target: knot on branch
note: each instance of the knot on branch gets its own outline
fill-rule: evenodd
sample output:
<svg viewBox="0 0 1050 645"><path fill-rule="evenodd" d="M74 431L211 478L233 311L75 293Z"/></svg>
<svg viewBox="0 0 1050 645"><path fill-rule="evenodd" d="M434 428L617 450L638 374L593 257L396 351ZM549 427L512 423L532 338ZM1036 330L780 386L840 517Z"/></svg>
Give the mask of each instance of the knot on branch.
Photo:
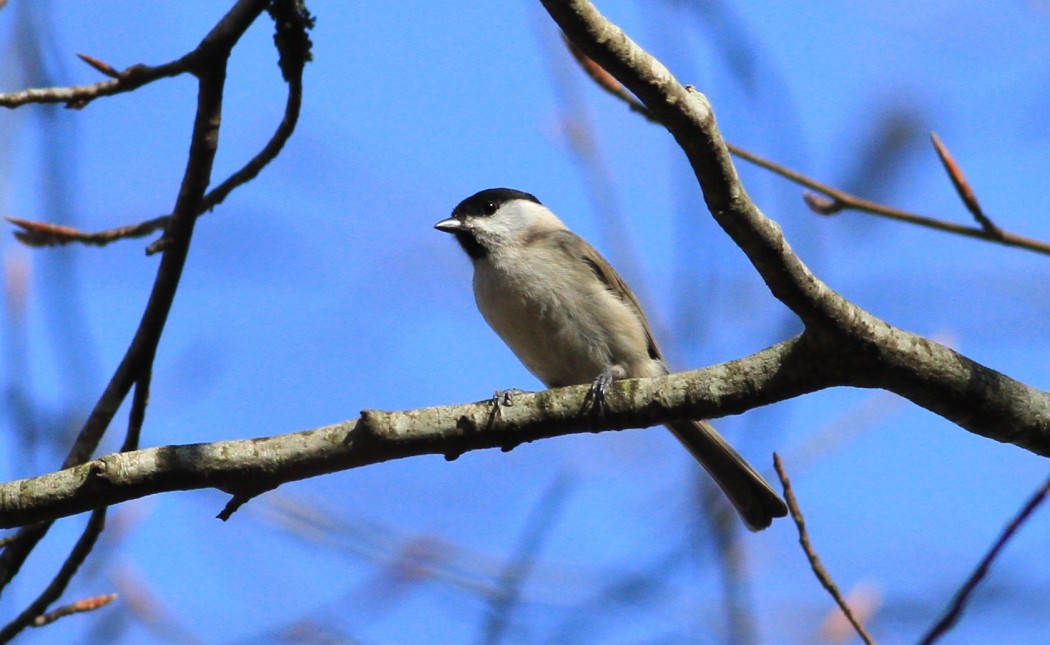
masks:
<svg viewBox="0 0 1050 645"><path fill-rule="evenodd" d="M112 477L116 468L109 463L110 458L114 455L109 455L93 460L87 464L87 470L85 480L85 484L107 484L112 483Z"/></svg>
<svg viewBox="0 0 1050 645"><path fill-rule="evenodd" d="M302 0L278 0L270 5L268 11L275 23L274 42L280 54L279 63L285 81L290 82L300 77L305 64L312 60L312 42L308 33L315 26L315 19L310 13Z"/></svg>

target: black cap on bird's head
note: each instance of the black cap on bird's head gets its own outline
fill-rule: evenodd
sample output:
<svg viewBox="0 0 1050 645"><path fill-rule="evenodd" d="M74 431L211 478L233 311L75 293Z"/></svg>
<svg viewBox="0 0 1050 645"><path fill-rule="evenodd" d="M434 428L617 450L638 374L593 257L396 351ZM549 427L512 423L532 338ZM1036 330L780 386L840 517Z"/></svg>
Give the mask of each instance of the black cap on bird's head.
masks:
<svg viewBox="0 0 1050 645"><path fill-rule="evenodd" d="M496 213L502 205L517 200L528 201L540 205L539 200L531 194L511 188L490 188L478 192L460 202L453 210L450 217L435 224L435 228L441 231L453 234L471 259L476 260L486 256L487 250L478 240L474 232L465 223L468 219L488 217Z"/></svg>
<svg viewBox="0 0 1050 645"><path fill-rule="evenodd" d="M536 197L523 191L509 188L490 188L478 192L460 202L453 211L451 217L460 219L473 216L489 216L495 213L502 204L515 200L525 200L540 203Z"/></svg>

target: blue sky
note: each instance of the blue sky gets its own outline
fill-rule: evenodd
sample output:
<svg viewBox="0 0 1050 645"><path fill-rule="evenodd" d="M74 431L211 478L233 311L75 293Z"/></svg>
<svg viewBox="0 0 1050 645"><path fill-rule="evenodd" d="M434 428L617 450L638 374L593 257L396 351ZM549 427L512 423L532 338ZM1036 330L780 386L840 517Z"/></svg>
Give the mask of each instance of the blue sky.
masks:
<svg viewBox="0 0 1050 645"><path fill-rule="evenodd" d="M484 187L509 186L533 192L608 256L640 293L673 364L684 369L735 358L783 339L798 328L703 209L694 180L669 136L594 89L568 58L539 3L313 3L315 62L307 68L303 118L283 155L201 222L157 360L143 446L269 435L350 419L362 408L401 409L483 399L500 387L540 387L486 326L472 303L469 263L451 239L431 229L462 198ZM216 491L171 494L124 504L112 512L107 540L65 599L121 590L125 598L94 617L73 617L23 639L27 642L71 641L91 634L96 618L124 642L273 640L290 625L312 621L365 643L474 641L483 632L488 604L481 592L514 554L541 500L557 508L505 641L688 642L722 633L720 584L694 492L701 474L666 432L657 429L566 438L459 458L421 457L297 483L254 501L225 524L213 519L226 500ZM987 212L1005 230L1048 240L1050 8L1043 2L809 3L715 3L601 2L599 7L687 82L709 94L726 138L832 184L943 219L968 220L925 137L936 130L965 171ZM758 468L769 469L773 449L783 455L824 561L843 589L872 588L882 604L871 629L886 642L914 641L934 620L1001 528L1048 473L1043 459L974 436L890 394L841 388L717 422ZM821 219L803 207L799 188L740 163L747 189L818 275L849 298L900 327L944 341L975 359L1043 389L1050 379L1037 350L1046 342L1048 260L1039 255L850 214ZM65 219L89 231L135 222L168 212L177 192L194 101L192 80L179 78L43 120L34 106L0 114L0 211L29 219ZM88 410L127 346L158 264L139 241L63 252L21 249L5 231L0 247L7 272L29 271L24 327L5 317L0 331L9 348L24 330L30 371L19 376L49 427L72 424ZM193 48L227 3L49 2L31 3L51 31L49 58L63 85L98 80L74 53L89 53L116 66L167 61ZM809 572L789 521L759 535L742 535L759 632L770 643L810 643L831 603ZM1046 617L1023 609L1045 595L1050 570L1043 555L1050 519L1041 511L1007 549L954 642L1029 641L1049 628ZM216 180L256 152L278 121L284 99L266 22L259 21L232 59ZM64 520L4 600L4 619L35 594L82 524ZM20 446L10 405L2 419L0 474L5 480L45 471L60 460L58 451ZM22 88L14 35L30 4L13 2L0 13L3 91ZM47 158L61 163L67 208L61 211L41 172ZM598 602L609 586L634 574L640 599ZM568 133L590 132L600 161L580 161ZM150 600L163 629L129 619L134 598ZM306 528L289 529L292 510L311 514ZM408 564L434 564L417 576Z"/></svg>

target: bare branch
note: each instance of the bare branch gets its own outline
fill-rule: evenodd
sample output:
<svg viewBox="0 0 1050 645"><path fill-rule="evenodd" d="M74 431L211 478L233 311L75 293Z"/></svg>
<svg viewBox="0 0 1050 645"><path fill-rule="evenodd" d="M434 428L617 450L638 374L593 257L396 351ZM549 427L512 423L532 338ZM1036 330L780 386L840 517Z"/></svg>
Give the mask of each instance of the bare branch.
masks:
<svg viewBox="0 0 1050 645"><path fill-rule="evenodd" d="M500 415L493 415L491 401L396 412L364 411L359 419L311 430L257 439L162 447L109 455L52 474L0 484L0 529L50 519L161 492L217 487L234 495L235 508L251 496L290 481L412 456L438 453L452 460L467 451L497 447L507 451L522 443L574 433L644 427L687 418L718 418L839 384L863 385L858 381L873 377L889 383L894 377L894 364L845 362L835 353L839 348L822 344L819 337L802 336L769 348L751 356L703 369L657 378L615 382L607 398L604 418L596 419L586 401L589 385L514 395L513 405L501 405ZM945 407L962 423L1002 441L1008 440L1040 454L1050 455L1050 397L973 363L954 364L946 348L932 344L929 371L952 384L934 397L959 398ZM988 400L999 396L1010 402L1027 395L1026 404L989 411ZM889 337L887 346L899 341Z"/></svg>
<svg viewBox="0 0 1050 645"><path fill-rule="evenodd" d="M97 596L82 599L61 607L36 618L33 622L33 627L41 627L52 623L64 617L78 613L83 613L93 611L105 606L117 599L118 594L114 593Z"/></svg>
<svg viewBox="0 0 1050 645"><path fill-rule="evenodd" d="M152 368L144 371L136 382L132 400L132 405L129 414L128 428L120 451L124 452L137 449L139 445L142 426L144 422L146 410L149 400L152 377Z"/></svg>
<svg viewBox="0 0 1050 645"><path fill-rule="evenodd" d="M11 217L4 218L22 229L14 233L15 237L28 246L41 247L60 246L72 243L80 243L96 246L104 246L122 239L144 237L166 226L170 220L170 216L163 216L136 224L114 228L92 233L86 233L72 227L52 224Z"/></svg>
<svg viewBox="0 0 1050 645"><path fill-rule="evenodd" d="M281 48L281 67L288 86L288 90L283 117L267 144L246 164L204 196L199 215L208 212L224 201L233 190L256 177L262 169L276 157L295 130L301 110L303 85L302 78L305 64L310 60L309 40L306 36L306 30L312 27L313 22L309 14L301 15L294 0L283 0L273 5L272 10L277 12L278 30L275 40ZM298 38L290 36L287 32L297 33L297 29L302 30ZM290 30L287 24L291 24L296 28ZM302 39L306 39L306 44L301 43Z"/></svg>
<svg viewBox="0 0 1050 645"><path fill-rule="evenodd" d="M223 202L233 190L255 178L279 153L294 131L300 114L302 101L302 77L305 65L311 58L310 42L307 33L313 24L312 16L294 0L282 0L269 7L277 23L276 43L281 53L281 69L289 87L283 116L275 131L264 147L245 165L205 195L201 201L197 215L204 214ZM10 217L5 219L24 229L15 233L16 238L31 247L63 245L75 242L98 246L103 246L119 240L146 236L159 229L167 227L173 218L170 214L136 224L118 227L94 233L85 233L73 228ZM165 236L147 247L147 255L164 250L168 242ZM109 68L106 64L86 55L78 54L81 58L100 71Z"/></svg>
<svg viewBox="0 0 1050 645"><path fill-rule="evenodd" d="M983 214L961 172L949 156L945 162L947 151L936 138L934 144L952 180L968 208L982 227L977 228L921 215L868 200L821 182L734 144L725 141L726 148L733 155L825 196L821 197L808 193L803 194L804 202L815 212L822 215L833 215L845 210L855 210L915 225L1050 255L1050 243L1006 232L999 228ZM569 40L569 50L586 74L602 89L623 102L650 122L661 123L660 119L641 103L616 79Z"/></svg>
<svg viewBox="0 0 1050 645"><path fill-rule="evenodd" d="M135 224L108 229L99 232L87 233L71 227L27 220L13 217L4 218L22 229L14 233L15 237L25 244L35 247L59 246L74 243L81 243L94 246L104 246L119 240L144 237L166 227L171 222L171 215L165 215ZM202 199L198 216L211 210L224 201L233 190L253 179L277 156L294 131L300 114L302 99L302 68L298 68L298 74L289 78L289 88L283 117L267 144L248 163L206 194ZM147 249L149 255L163 249L165 242L159 240Z"/></svg>
<svg viewBox="0 0 1050 645"><path fill-rule="evenodd" d="M801 394L800 387L818 389L825 384L814 370L822 361L805 359L796 349L797 338L739 361L665 377L617 382L611 388L602 418L597 420L586 400L589 385L513 395L512 405L502 404L499 415L492 415L492 401L418 409L403 412L363 411L360 418L312 430L256 439L161 447L108 455L47 475L0 484L0 529L78 513L100 504L109 505L161 492L215 487L233 494L235 507L254 494L287 482L411 456L437 453L451 460L468 451L491 448L512 449L522 443L574 433L645 427L685 418L712 418L742 411L755 403L757 393L763 404Z"/></svg>
<svg viewBox="0 0 1050 645"><path fill-rule="evenodd" d="M690 162L711 215L749 259L774 296L801 318L830 371L845 384L890 390L978 434L1013 443L1042 454L1050 419L1039 419L1030 413L1043 407L1050 396L977 363L929 339L900 330L851 303L819 280L792 250L778 225L766 217L747 195L721 137L709 102L694 88L682 86L666 68L584 0L543 0L544 6L572 41L638 97L672 134Z"/></svg>
<svg viewBox="0 0 1050 645"><path fill-rule="evenodd" d="M178 286L200 204L211 177L212 164L217 146L227 59L236 42L269 4L264 0L240 0L223 17L195 49L174 64L161 67L174 74L192 68L199 78L197 107L186 170L165 236L170 242L161 261L145 312L127 352L81 430L62 466L66 468L86 461L95 450L117 410L132 386L151 365ZM24 527L0 555L0 589L15 576L30 553L51 526L46 522ZM141 85L142 74L137 72L129 77L128 87L111 86L112 93ZM63 88L44 91L42 102L56 102L55 97L69 95ZM99 94L73 93L81 99L89 100ZM154 76L150 80L161 77L160 68L148 68ZM13 95L0 96L0 105L8 105L4 101ZM30 620L44 611L46 605L37 609ZM120 84L119 79L105 83Z"/></svg>
<svg viewBox="0 0 1050 645"><path fill-rule="evenodd" d="M30 626L42 616L48 607L60 597L79 568L92 550L104 527L107 509L103 507L93 511L80 537L56 575L42 593L24 610L14 619L0 630L0 642L6 643L27 627Z"/></svg>
<svg viewBox="0 0 1050 645"><path fill-rule="evenodd" d="M943 143L935 133L931 132L930 137L937 153L957 192L967 208L981 227L989 234L1002 239L1004 234L1002 230L991 221L983 211L969 183L966 179L962 171Z"/></svg>
<svg viewBox="0 0 1050 645"><path fill-rule="evenodd" d="M281 26L299 24L291 32L304 33L310 20L293 0L240 0L193 52L176 62L199 79L199 96L187 166L172 215L163 219L164 235L151 249L165 252L143 319L120 365L85 424L61 471L0 485L0 526L29 526L8 542L0 561L0 578L10 580L55 518L93 510L90 527L106 506L164 491L216 488L234 495L224 512L226 517L254 496L286 482L413 455L440 454L452 460L465 451L497 447L508 450L524 442L572 433L640 427L681 419L719 417L838 385L880 388L895 392L979 434L1050 456L1050 394L1031 388L932 341L895 328L842 298L816 277L789 247L778 226L755 207L740 182L729 154L756 157L724 144L706 98L692 87L683 87L668 71L583 0L543 0L579 52L579 59L606 90L633 104L665 125L688 156L713 217L749 258L773 294L805 322L805 334L745 358L690 373L615 383L607 398L603 418L597 420L585 404L588 386L519 395L495 415L489 402L397 412L364 411L358 420L275 437L134 450L147 406L151 365L177 288L197 218L259 172L277 154L295 128L302 100L302 67L310 47L294 37L281 44L281 68L289 85L284 117L266 146L246 166L208 193L218 136L227 58L242 33L264 9L271 9ZM73 106L128 88L143 73L156 74L159 67L120 71L90 57L81 57L101 73L117 76L93 87L34 90L43 103L74 94ZM90 459L133 385L137 385L124 452ZM807 199L825 213L863 206L864 201L800 176L794 179L829 197ZM35 621L60 594L67 566L81 558L79 544L52 584L23 615ZM61 244L93 235L19 220L25 235L51 236ZM807 553L817 562L786 476L777 462ZM961 227L974 237L990 239L990 228ZM24 627L21 617L7 627L15 633ZM1022 246L1000 231L1000 242ZM963 176L949 168L953 180Z"/></svg>
<svg viewBox="0 0 1050 645"><path fill-rule="evenodd" d="M1008 525L969 577L956 594L950 606L943 616L922 639L922 645L930 645L950 630L960 618L971 595L986 575L992 564L1012 537L1043 502L1050 491L1050 479L1048 479L1031 497Z"/></svg>
<svg viewBox="0 0 1050 645"><path fill-rule="evenodd" d="M791 516L799 533L799 542L809 561L811 569L821 584L834 600L862 640L869 645L873 645L875 641L855 616L849 607L834 581L823 565L811 542L805 525L805 521L791 485L779 456L774 452L774 467L783 487L785 500L789 508Z"/></svg>
<svg viewBox="0 0 1050 645"><path fill-rule="evenodd" d="M836 318L846 320L855 308L819 281L791 249L777 225L764 216L746 194L716 125L714 114L707 99L694 88L682 86L666 67L631 40L625 33L602 16L593 5L583 0L543 0L543 4L568 37L589 57L598 63L644 103L674 137L688 159L701 187L708 209L716 221L745 253L775 296L798 314L807 325Z"/></svg>
<svg viewBox="0 0 1050 645"><path fill-rule="evenodd" d="M159 79L180 75L191 71L194 59L188 56L158 66L134 65L116 73L112 79L88 85L66 87L32 88L16 92L0 94L0 107L13 108L28 104L43 104L64 103L68 108L80 109L97 98L114 95L134 90ZM88 61L89 57L79 54L82 60Z"/></svg>

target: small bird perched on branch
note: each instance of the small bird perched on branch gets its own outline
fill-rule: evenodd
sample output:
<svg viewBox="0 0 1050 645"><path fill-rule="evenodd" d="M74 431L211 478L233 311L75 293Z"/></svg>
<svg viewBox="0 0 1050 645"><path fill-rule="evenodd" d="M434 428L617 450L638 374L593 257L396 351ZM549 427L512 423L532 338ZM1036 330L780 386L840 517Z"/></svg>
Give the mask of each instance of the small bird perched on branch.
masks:
<svg viewBox="0 0 1050 645"><path fill-rule="evenodd" d="M434 228L454 235L474 265L473 288L477 305L484 318L528 369L549 388L591 383L593 396L598 403L613 380L666 375L669 371L637 299L617 272L591 245L568 229L562 221L531 194L508 188L485 189L462 201L448 218L437 223ZM668 427L715 480L750 529L759 531L787 513L786 505L766 481L705 420L668 423Z"/></svg>

